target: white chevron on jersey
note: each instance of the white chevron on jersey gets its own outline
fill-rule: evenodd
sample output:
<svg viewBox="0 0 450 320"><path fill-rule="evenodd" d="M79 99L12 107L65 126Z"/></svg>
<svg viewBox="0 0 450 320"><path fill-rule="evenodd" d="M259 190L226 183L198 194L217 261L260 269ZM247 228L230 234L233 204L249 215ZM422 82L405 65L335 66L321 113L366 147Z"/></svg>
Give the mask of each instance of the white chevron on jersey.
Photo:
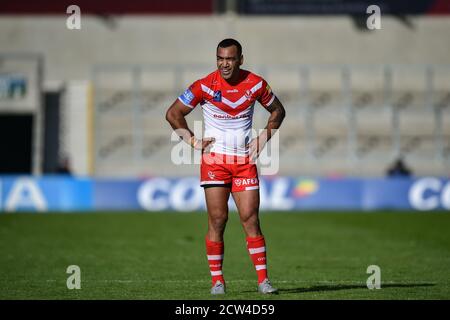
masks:
<svg viewBox="0 0 450 320"><path fill-rule="evenodd" d="M222 102L230 107L234 109L238 107L247 100L245 93L240 99L235 102L232 102L224 97L222 97ZM214 91L202 84L201 85L202 91L208 94L213 97L214 95ZM262 87L262 81L259 82L259 83L254 86L250 89L251 93L254 93Z"/></svg>

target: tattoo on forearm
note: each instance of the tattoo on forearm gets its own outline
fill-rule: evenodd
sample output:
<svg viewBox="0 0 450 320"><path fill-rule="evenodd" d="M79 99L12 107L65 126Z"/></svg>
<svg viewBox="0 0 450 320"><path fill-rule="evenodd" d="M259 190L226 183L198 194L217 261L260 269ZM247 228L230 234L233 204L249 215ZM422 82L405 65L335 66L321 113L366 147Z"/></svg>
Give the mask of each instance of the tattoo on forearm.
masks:
<svg viewBox="0 0 450 320"><path fill-rule="evenodd" d="M285 116L285 112L284 108L279 100L276 98L273 103L269 106L268 105L267 109L271 114L268 120L267 127L265 128L270 129L278 129L280 126Z"/></svg>

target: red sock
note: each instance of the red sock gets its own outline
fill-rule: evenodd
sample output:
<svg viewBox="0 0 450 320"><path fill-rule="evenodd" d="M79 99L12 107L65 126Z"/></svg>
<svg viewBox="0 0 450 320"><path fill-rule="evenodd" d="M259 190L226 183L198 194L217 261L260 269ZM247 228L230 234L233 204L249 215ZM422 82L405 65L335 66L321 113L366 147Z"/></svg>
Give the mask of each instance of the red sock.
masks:
<svg viewBox="0 0 450 320"><path fill-rule="evenodd" d="M213 242L206 238L206 248L208 261L211 274L212 278L212 282L213 286L219 279L224 285L225 283L222 271L222 265L224 253L224 242Z"/></svg>
<svg viewBox="0 0 450 320"><path fill-rule="evenodd" d="M246 237L247 243L247 248L249 252L251 258L256 270L258 278L258 284L268 277L267 273L266 258L265 240L263 235L255 237Z"/></svg>

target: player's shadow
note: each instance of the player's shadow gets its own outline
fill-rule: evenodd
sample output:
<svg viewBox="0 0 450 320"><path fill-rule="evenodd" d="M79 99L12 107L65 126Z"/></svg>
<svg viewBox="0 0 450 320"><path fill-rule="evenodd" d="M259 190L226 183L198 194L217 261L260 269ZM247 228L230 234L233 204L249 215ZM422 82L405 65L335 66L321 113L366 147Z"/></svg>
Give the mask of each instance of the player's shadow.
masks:
<svg viewBox="0 0 450 320"><path fill-rule="evenodd" d="M367 286L362 284L360 285L342 285L336 284L338 285L322 285L314 286L306 288L291 288L287 289L279 288L279 293L282 294L299 293L316 292L337 291L341 290L360 289L367 289ZM435 286L435 284L429 283L422 283L418 284L412 283L397 283L399 284L393 283L385 284L381 283L381 288L403 288L424 287L428 287Z"/></svg>

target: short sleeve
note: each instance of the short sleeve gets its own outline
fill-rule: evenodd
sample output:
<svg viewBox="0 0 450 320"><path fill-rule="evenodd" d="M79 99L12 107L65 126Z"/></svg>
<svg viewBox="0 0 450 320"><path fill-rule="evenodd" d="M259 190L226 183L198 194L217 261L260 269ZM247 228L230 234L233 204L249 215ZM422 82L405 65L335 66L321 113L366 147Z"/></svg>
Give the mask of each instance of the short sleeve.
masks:
<svg viewBox="0 0 450 320"><path fill-rule="evenodd" d="M182 103L188 107L193 108L195 108L196 105L202 101L202 92L201 88L200 81L195 81L189 88L185 90L186 91L177 98L182 102Z"/></svg>
<svg viewBox="0 0 450 320"><path fill-rule="evenodd" d="M262 81L262 85L258 100L264 107L268 107L274 100L275 99L275 95L273 93L271 88L267 82L263 79Z"/></svg>

